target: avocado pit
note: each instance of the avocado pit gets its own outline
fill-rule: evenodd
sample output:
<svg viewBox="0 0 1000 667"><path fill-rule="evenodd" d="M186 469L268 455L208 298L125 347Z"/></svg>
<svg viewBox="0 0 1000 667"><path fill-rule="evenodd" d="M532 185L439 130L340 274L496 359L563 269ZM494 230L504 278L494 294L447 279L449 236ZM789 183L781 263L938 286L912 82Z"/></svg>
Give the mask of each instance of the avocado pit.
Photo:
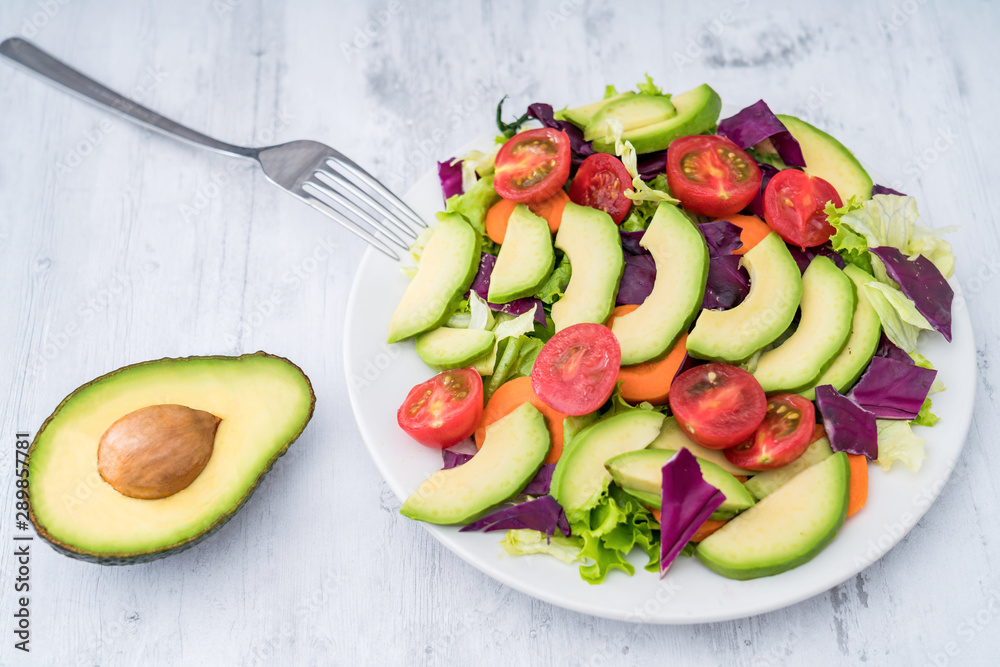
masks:
<svg viewBox="0 0 1000 667"><path fill-rule="evenodd" d="M168 497L188 487L202 472L212 455L215 437L220 418L208 412L173 403L144 407L125 415L112 424L102 436L98 450L98 470L102 478L122 495L139 499L158 499Z"/></svg>

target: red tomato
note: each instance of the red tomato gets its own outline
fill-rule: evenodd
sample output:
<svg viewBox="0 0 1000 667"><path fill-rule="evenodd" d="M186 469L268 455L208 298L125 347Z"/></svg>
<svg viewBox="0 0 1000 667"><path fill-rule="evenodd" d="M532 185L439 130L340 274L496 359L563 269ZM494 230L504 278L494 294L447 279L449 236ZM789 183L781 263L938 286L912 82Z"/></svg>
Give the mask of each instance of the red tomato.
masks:
<svg viewBox="0 0 1000 667"><path fill-rule="evenodd" d="M525 204L545 201L554 195L565 183L568 178L571 162L569 137L562 131L549 128L541 128L520 132L507 141L498 152L495 162L494 189L503 198Z"/></svg>
<svg viewBox="0 0 1000 667"><path fill-rule="evenodd" d="M607 212L617 225L622 223L630 209L632 201L623 194L631 188L631 177L625 167L619 159L611 155L603 153L597 153L586 158L580 166L569 188L569 199L578 205L587 206Z"/></svg>
<svg viewBox="0 0 1000 667"><path fill-rule="evenodd" d="M764 217L769 227L779 234L788 243L802 248L822 245L836 232L828 222L824 209L827 202L832 201L838 207L842 206L842 201L836 190L829 182L795 169L785 169L780 171L770 180L763 194Z"/></svg>
<svg viewBox="0 0 1000 667"><path fill-rule="evenodd" d="M408 434L422 444L434 448L446 448L454 445L469 437L474 432L483 412L483 388L481 376L472 368L445 371L411 389L397 413L398 424Z"/></svg>
<svg viewBox="0 0 1000 667"><path fill-rule="evenodd" d="M695 442L712 449L724 449L746 441L757 429L764 418L767 407L767 399L758 381L749 373L737 367L721 363L708 363L688 370L676 377L668 394L669 405L683 431Z"/></svg>
<svg viewBox="0 0 1000 667"><path fill-rule="evenodd" d="M763 177L755 161L728 138L718 136L692 135L673 140L668 147L666 172L669 189L685 209L693 213L717 218L740 212L752 202L758 192Z"/></svg>
<svg viewBox="0 0 1000 667"><path fill-rule="evenodd" d="M545 403L554 409L568 415L585 415L597 410L610 396L614 389L620 366L621 356L620 347L617 339L606 326L600 324L583 323L570 326L557 333L544 345L537 358L532 373L532 387L536 395Z"/></svg>
<svg viewBox="0 0 1000 667"><path fill-rule="evenodd" d="M749 470L763 471L781 467L797 459L815 439L816 428L814 407L812 402L797 394L783 393L768 396L766 415L754 435L753 440L725 450L725 456L734 465Z"/></svg>

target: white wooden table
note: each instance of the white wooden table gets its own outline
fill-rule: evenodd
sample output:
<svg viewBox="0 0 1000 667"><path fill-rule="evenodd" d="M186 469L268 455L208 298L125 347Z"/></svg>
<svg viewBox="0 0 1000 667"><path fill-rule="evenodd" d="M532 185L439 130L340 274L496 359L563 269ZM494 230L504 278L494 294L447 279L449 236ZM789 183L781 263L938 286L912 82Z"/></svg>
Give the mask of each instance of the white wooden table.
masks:
<svg viewBox="0 0 1000 667"><path fill-rule="evenodd" d="M496 101L508 93L511 113L532 101L583 102L600 95L608 82L627 89L647 71L673 92L709 81L729 103L742 106L763 97L777 110L802 116L839 136L901 189L918 197L923 215L934 225L960 224L963 232L952 237L976 332L979 370L977 408L966 449L939 500L900 545L851 581L801 604L754 618L703 626L651 627L607 621L555 608L494 582L441 547L420 526L397 515L399 503L370 462L348 406L341 348L346 297L364 245L267 183L254 167L162 138L94 109L0 62L0 253L3 473L1 538L11 545L13 434L35 430L66 393L94 377L125 364L166 356L232 354L262 349L291 358L311 375L319 402L314 420L239 515L223 531L187 553L140 567L106 568L66 559L36 541L31 569L32 653L13 650L13 549L3 546L0 664L76 665L245 664L701 664L994 664L1000 644L1000 547L996 397L998 349L997 129L996 40L1000 27L1000 8L988 2L688 2L655 9L621 3L440 3L217 0L194 3L105 0L5 0L0 6L0 37L21 34L102 81L199 130L236 143L270 143L305 137L336 145L401 193L453 147L491 130Z"/></svg>

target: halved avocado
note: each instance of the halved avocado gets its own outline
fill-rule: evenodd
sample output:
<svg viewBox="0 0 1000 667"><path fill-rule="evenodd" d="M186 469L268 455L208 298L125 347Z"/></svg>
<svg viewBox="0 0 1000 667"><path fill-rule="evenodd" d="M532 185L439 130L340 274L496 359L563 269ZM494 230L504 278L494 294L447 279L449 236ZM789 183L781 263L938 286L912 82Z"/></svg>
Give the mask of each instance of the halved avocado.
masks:
<svg viewBox="0 0 1000 667"><path fill-rule="evenodd" d="M658 356L673 347L680 335L686 331L699 311L704 296L709 260L705 239L692 222L674 205L664 202L659 205L640 243L651 252L656 268L656 277L652 291L643 303L634 311L615 318L611 328L621 345L621 365L638 364Z"/></svg>
<svg viewBox="0 0 1000 667"><path fill-rule="evenodd" d="M193 357L150 361L121 368L87 383L65 398L39 429L29 451L30 515L39 535L64 555L106 565L126 565L151 561L185 550L215 532L241 508L276 461L299 436L312 416L316 398L307 377L290 361L261 352L237 357ZM114 423L125 423L137 411L154 406L168 406L209 413L219 420L207 464L186 487L158 500L126 496L106 481L99 470L99 449L105 434Z"/></svg>
<svg viewBox="0 0 1000 667"><path fill-rule="evenodd" d="M480 259L480 236L465 220L461 215L452 213L442 215L425 249L416 275L408 286L390 322L388 342L394 343L442 325L449 317L464 293L468 290L475 277Z"/></svg>
<svg viewBox="0 0 1000 667"><path fill-rule="evenodd" d="M814 381L842 350L850 335L852 319L855 307L855 288L851 280L828 257L818 256L811 261L802 278L801 315L798 327L792 335L780 345L761 354L753 374L766 393L791 391Z"/></svg>
<svg viewBox="0 0 1000 667"><path fill-rule="evenodd" d="M784 242L776 233L772 232L743 256L742 264L747 268L750 276L750 291L744 301L732 309L723 311L702 310L687 340L687 349L693 357L728 363L743 361L775 340L788 329L798 308L802 292L801 273Z"/></svg>
<svg viewBox="0 0 1000 667"><path fill-rule="evenodd" d="M565 206L560 227L555 240L555 246L565 252L573 268L572 275L564 296L553 305L551 312L556 332L577 323L605 323L614 307L620 279L624 268L624 259L618 227L605 211L568 202Z"/></svg>
<svg viewBox="0 0 1000 667"><path fill-rule="evenodd" d="M882 331L881 322L863 287L865 283L873 281L872 275L852 264L848 264L843 271L851 279L855 286L857 301L852 321L851 335L843 349L821 375L806 388L795 391L810 400L815 399L815 387L829 384L842 393L856 382L877 350Z"/></svg>
<svg viewBox="0 0 1000 667"><path fill-rule="evenodd" d="M752 507L727 523L699 544L694 555L712 570L728 578L743 580L780 574L810 560L834 538L845 520L848 503L850 468L846 453L838 452L802 472Z"/></svg>
<svg viewBox="0 0 1000 667"><path fill-rule="evenodd" d="M641 154L666 149L672 140L679 137L707 132L717 124L722 105L720 96L705 83L682 94L672 96L670 100L676 110L676 115L668 119L626 131L622 134L622 139L631 142L637 153ZM593 141L593 148L599 152L614 153L614 145L607 143L602 135Z"/></svg>
<svg viewBox="0 0 1000 667"><path fill-rule="evenodd" d="M819 177L833 185L844 201L855 195L861 201L870 199L873 183L871 178L851 151L829 134L795 117L786 115L777 115L779 119L798 142L801 148L806 165L804 172Z"/></svg>

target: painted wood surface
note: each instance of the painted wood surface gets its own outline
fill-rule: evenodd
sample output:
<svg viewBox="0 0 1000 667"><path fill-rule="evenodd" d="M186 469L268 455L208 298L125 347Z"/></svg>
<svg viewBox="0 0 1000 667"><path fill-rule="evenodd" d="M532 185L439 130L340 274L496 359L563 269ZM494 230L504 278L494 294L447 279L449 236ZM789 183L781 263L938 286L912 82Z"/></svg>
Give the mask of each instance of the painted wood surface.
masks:
<svg viewBox="0 0 1000 667"><path fill-rule="evenodd" d="M996 117L1000 102L995 66L1000 10L995 3L928 1L620 3L356 2L217 0L196 3L96 0L8 0L0 4L0 37L18 34L166 115L226 141L259 145L307 137L337 146L400 193L453 148L491 130L495 104L506 93L512 111L532 102L581 103L600 95L608 82L626 89L648 72L671 91L709 81L731 105L743 106L763 97L776 109L804 117L840 137L896 187L919 198L922 214L933 226L962 225L952 239L976 332L979 376L975 416L965 451L939 500L901 544L849 582L811 600L758 617L702 626L650 627L592 618L551 606L498 584L466 564L397 513L399 503L368 459L347 401L340 343L348 291L364 245L267 183L252 165L176 143L94 109L2 63L0 72L0 333L3 537L11 544L13 434L35 430L63 396L82 383L119 366L152 358L265 350L292 358L313 378L319 405L313 422L238 516L208 542L179 556L142 566L108 569L65 559L37 541L33 546L30 655L12 649L14 557L3 547L0 664L76 665L247 664L563 665L994 664L1000 644L997 412L998 271Z"/></svg>

